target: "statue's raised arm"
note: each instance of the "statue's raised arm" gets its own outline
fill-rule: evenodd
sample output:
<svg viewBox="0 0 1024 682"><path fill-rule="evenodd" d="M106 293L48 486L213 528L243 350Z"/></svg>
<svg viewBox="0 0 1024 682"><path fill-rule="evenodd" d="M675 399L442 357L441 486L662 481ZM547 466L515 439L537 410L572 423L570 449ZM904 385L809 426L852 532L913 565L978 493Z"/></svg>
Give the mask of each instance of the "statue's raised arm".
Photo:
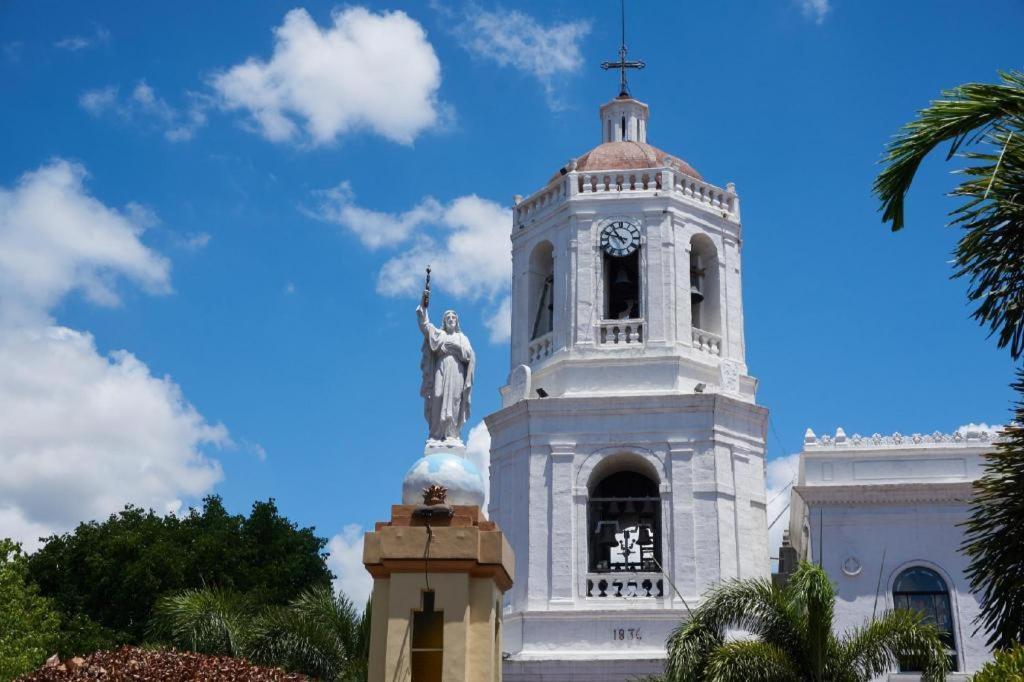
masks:
<svg viewBox="0 0 1024 682"><path fill-rule="evenodd" d="M421 395L424 399L424 413L429 429L427 444L433 446L462 447L461 430L470 417L471 395L475 365L475 356L468 338L461 331L458 315L451 309L443 314L441 328L436 327L430 322L428 313L429 299L429 268L427 281L420 304L416 309L419 326L423 336L421 366L422 374Z"/></svg>

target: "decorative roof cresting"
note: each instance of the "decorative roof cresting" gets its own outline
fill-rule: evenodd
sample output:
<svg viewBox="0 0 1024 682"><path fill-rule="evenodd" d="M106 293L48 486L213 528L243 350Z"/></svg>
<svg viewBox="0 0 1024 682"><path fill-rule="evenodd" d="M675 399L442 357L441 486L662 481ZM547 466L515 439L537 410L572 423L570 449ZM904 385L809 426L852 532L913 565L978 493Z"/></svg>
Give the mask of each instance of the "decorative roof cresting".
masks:
<svg viewBox="0 0 1024 682"><path fill-rule="evenodd" d="M917 446L956 445L964 446L992 442L998 439L998 432L994 430L959 430L948 435L937 431L930 434L915 433L907 435L896 432L890 435L883 435L878 432L866 437L856 433L848 437L841 426L833 436L827 434L819 437L809 428L805 431L804 442L804 449L845 447L865 449L874 448L903 448Z"/></svg>

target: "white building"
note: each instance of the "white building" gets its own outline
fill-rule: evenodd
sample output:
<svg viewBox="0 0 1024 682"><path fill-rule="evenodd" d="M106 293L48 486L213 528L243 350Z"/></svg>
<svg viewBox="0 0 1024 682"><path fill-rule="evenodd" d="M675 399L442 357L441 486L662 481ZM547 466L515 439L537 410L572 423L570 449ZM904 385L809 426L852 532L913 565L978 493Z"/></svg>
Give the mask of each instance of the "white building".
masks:
<svg viewBox="0 0 1024 682"><path fill-rule="evenodd" d="M835 435L818 438L808 429L800 459L799 476L792 498L789 538L798 558L820 562L836 586L837 600L835 611L837 632L862 625L874 615L896 607L910 607L926 612L943 631L957 672L976 672L991 656L985 644L985 633L973 634L980 606L965 577L968 559L958 551L965 535L959 525L968 518L973 481L982 474L982 455L991 448L992 434L981 431L952 434L847 436L840 428ZM917 679L917 675L893 675L889 679ZM949 678L967 680L967 674Z"/></svg>
<svg viewBox="0 0 1024 682"><path fill-rule="evenodd" d="M662 669L666 638L706 589L724 579L769 575L764 478L766 410L755 403L756 380L747 371L744 346L739 198L733 186L713 186L682 160L647 144L649 107L625 94L599 108L601 144L557 170L542 188L525 199L517 197L511 234L513 254L511 370L501 409L485 419L492 438L490 516L502 526L516 552L515 583L507 597L503 627L506 681L537 679L619 681Z"/></svg>

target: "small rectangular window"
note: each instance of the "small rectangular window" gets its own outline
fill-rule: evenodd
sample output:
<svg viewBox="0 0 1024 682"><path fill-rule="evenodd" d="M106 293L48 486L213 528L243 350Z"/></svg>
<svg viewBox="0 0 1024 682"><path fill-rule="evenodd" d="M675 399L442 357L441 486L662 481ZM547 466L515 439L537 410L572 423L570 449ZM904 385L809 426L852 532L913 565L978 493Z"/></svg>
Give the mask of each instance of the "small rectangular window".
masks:
<svg viewBox="0 0 1024 682"><path fill-rule="evenodd" d="M426 590L423 594L423 609L413 613L413 625L411 655L411 682L441 682L443 666L443 630L444 622L443 611L435 611L435 592Z"/></svg>

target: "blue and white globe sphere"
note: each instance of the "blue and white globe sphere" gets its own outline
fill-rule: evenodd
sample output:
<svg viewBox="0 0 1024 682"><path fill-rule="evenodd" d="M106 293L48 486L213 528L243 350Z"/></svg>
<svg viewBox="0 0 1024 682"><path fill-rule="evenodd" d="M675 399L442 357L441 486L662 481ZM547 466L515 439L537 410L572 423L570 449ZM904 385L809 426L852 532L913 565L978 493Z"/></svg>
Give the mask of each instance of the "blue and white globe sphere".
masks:
<svg viewBox="0 0 1024 682"><path fill-rule="evenodd" d="M440 485L447 489L447 503L451 505L474 505L483 507L485 495L484 480L478 468L469 460L455 454L442 452L426 455L415 462L405 476L403 482L403 504L412 505L423 503L423 489L431 485Z"/></svg>

